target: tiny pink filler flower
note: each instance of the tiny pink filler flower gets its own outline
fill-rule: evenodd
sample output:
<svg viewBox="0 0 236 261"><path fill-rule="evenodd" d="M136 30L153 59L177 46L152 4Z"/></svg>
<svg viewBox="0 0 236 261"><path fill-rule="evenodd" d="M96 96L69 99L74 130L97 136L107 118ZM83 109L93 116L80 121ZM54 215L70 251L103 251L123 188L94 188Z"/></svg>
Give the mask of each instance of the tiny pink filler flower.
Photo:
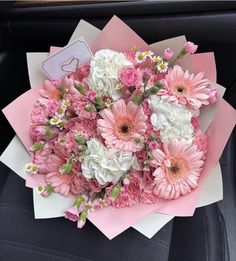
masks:
<svg viewBox="0 0 236 261"><path fill-rule="evenodd" d="M121 99L114 103L111 109L105 109L100 112L102 119L99 119L97 123L98 129L100 131L101 135L105 140L106 145L111 149L116 149L120 150L136 152L138 149L134 141L133 136L136 134L143 136L147 128L145 122L148 117L144 114L142 106L137 106L131 101L126 105L125 101Z"/></svg>
<svg viewBox="0 0 236 261"><path fill-rule="evenodd" d="M196 144L189 147L186 143L186 140L172 140L164 143L163 147L163 151L159 149L152 151L152 155L155 160L159 166L153 173L154 179L154 186L153 193L161 198L166 199L176 199L182 195L186 195L198 186L198 182L204 162L203 160L204 154L202 151L198 151Z"/></svg>

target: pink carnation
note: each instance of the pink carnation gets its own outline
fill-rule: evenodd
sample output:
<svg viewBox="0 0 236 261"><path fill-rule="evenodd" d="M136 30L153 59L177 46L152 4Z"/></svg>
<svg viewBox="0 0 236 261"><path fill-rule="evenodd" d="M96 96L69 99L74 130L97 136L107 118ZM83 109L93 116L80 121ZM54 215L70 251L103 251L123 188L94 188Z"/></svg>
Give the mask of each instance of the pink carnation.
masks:
<svg viewBox="0 0 236 261"><path fill-rule="evenodd" d="M47 120L48 114L44 108L38 101L34 106L31 114L31 124L32 126L37 125L41 125L46 124Z"/></svg>
<svg viewBox="0 0 236 261"><path fill-rule="evenodd" d="M142 73L141 73L140 69L136 69L132 67L127 67L129 68L123 68L120 73L120 77L121 83L125 86L129 86L127 87L138 85L140 85L142 77Z"/></svg>
<svg viewBox="0 0 236 261"><path fill-rule="evenodd" d="M80 81L80 82L84 80L83 79L87 78L89 76L90 72L90 64L88 63L86 64L85 64L80 67L75 71L77 72L72 73L73 76L75 80Z"/></svg>
<svg viewBox="0 0 236 261"><path fill-rule="evenodd" d="M97 193L101 191L102 187L101 186L96 179L92 179L88 181L88 183L90 190Z"/></svg>
<svg viewBox="0 0 236 261"><path fill-rule="evenodd" d="M65 218L66 218L74 222L77 222L79 217L78 211L76 207L72 207L68 209L63 213L65 214Z"/></svg>
<svg viewBox="0 0 236 261"><path fill-rule="evenodd" d="M132 198L131 196L124 187L121 187L119 194L117 198L113 200L111 200L111 203L112 207L118 208L129 207L133 206L135 202Z"/></svg>
<svg viewBox="0 0 236 261"><path fill-rule="evenodd" d="M59 129L54 127L46 126L32 126L31 129L31 135L34 141L40 141L38 140L42 139L46 141L49 141L57 136L58 132L59 134Z"/></svg>
<svg viewBox="0 0 236 261"><path fill-rule="evenodd" d="M48 144L46 144L43 148L43 149L36 152L34 156L33 161L38 167L39 171L37 171L41 174L46 174L51 172L55 172L59 171L60 166L64 163L64 159L54 153L53 152L53 147Z"/></svg>
<svg viewBox="0 0 236 261"><path fill-rule="evenodd" d="M78 115L80 119L94 119L98 116L97 115L96 111L90 112L86 110L86 106L88 105L87 99L83 96L80 94L76 94L78 95L73 95L71 103L72 107L77 115Z"/></svg>
<svg viewBox="0 0 236 261"><path fill-rule="evenodd" d="M194 137L193 143L196 145L197 145L198 150L203 152L205 155L207 152L207 144L208 138L206 134L205 134L199 129L196 133Z"/></svg>
<svg viewBox="0 0 236 261"><path fill-rule="evenodd" d="M140 197L140 203L147 204L155 204L159 202L159 200L158 196L157 196L153 193L153 189L152 186L148 186L150 187L147 187L141 192Z"/></svg>
<svg viewBox="0 0 236 261"><path fill-rule="evenodd" d="M45 107L46 107L45 109L46 113L51 117L54 116L59 107L59 103L57 101L53 100L49 100Z"/></svg>

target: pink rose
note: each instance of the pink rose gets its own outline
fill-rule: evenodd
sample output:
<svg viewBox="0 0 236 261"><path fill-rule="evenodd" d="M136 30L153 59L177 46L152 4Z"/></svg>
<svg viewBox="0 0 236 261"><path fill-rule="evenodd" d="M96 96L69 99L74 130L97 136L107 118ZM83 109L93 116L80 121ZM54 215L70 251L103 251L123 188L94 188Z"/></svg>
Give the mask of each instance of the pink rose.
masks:
<svg viewBox="0 0 236 261"><path fill-rule="evenodd" d="M189 42L185 43L184 48L187 52L191 54L195 53L198 47L198 45L196 45L192 42L188 41Z"/></svg>
<svg viewBox="0 0 236 261"><path fill-rule="evenodd" d="M102 189L100 185L96 179L93 179L89 180L88 184L90 188L93 192L97 192L96 193L101 191L101 189Z"/></svg>
<svg viewBox="0 0 236 261"><path fill-rule="evenodd" d="M173 57L173 52L170 48L166 48L168 49L165 49L164 54L164 59L168 61L169 60Z"/></svg>
<svg viewBox="0 0 236 261"><path fill-rule="evenodd" d="M71 181L70 186L70 190L74 195L78 195L84 192L84 191L89 189L88 183L81 174L77 174L79 175L75 175L73 179Z"/></svg>
<svg viewBox="0 0 236 261"><path fill-rule="evenodd" d="M140 150L142 151L139 151L135 153L136 157L139 162L144 162L146 160L147 156L147 154L145 150Z"/></svg>
<svg viewBox="0 0 236 261"><path fill-rule="evenodd" d="M129 68L123 68L120 72L120 79L122 84L129 87L132 86L134 86L140 83L142 76L141 71L132 67L127 67Z"/></svg>
<svg viewBox="0 0 236 261"><path fill-rule="evenodd" d="M140 182L138 178L134 176L131 176L129 184L126 188L126 190L131 196L135 196L139 195L140 191Z"/></svg>
<svg viewBox="0 0 236 261"><path fill-rule="evenodd" d="M78 221L79 216L78 211L76 207L72 207L68 209L63 213L65 214L65 218L66 218L74 222Z"/></svg>
<svg viewBox="0 0 236 261"><path fill-rule="evenodd" d="M210 91L208 100L210 104L214 104L217 100L217 98L218 94L216 89L211 89Z"/></svg>

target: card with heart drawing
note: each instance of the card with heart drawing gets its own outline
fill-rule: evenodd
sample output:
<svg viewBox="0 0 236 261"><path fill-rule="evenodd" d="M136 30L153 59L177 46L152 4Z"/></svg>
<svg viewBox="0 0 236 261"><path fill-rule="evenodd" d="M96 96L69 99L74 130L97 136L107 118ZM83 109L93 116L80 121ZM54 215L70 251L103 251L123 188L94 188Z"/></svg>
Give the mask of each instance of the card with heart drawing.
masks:
<svg viewBox="0 0 236 261"><path fill-rule="evenodd" d="M60 79L71 73L76 71L78 67L79 67L88 62L92 59L93 55L84 38L80 36L77 40L61 49L46 58L42 63L42 68L45 74L51 79Z"/></svg>

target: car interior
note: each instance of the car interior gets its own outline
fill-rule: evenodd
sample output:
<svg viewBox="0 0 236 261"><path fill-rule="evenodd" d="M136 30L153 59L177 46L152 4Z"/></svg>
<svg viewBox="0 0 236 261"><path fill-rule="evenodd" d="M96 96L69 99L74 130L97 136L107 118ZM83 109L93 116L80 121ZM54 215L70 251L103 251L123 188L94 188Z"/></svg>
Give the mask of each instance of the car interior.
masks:
<svg viewBox="0 0 236 261"><path fill-rule="evenodd" d="M39 261L43 260L48 261L112 261L145 261L236 261L236 251L235 247L236 235L236 131L235 127L220 159L223 179L224 199L216 203L197 209L192 217L176 217L164 226L153 238L149 239L132 228L130 228L112 240L108 240L96 227L89 222L84 229L78 230L63 218L49 219L34 219L32 196L32 190L24 187L24 181L10 169L0 162L0 261ZM214 52L217 69L217 82L226 88L224 99L236 109L236 1L230 1L18 1L0 1L0 73L1 91L0 108L2 109L12 101L30 88L27 67L26 52L47 52L50 46L65 46L79 21L84 19L101 30L113 15L117 15L149 44L166 39L182 35L199 45L199 52ZM14 136L14 131L1 112L0 131L1 135L0 152L1 154Z"/></svg>

